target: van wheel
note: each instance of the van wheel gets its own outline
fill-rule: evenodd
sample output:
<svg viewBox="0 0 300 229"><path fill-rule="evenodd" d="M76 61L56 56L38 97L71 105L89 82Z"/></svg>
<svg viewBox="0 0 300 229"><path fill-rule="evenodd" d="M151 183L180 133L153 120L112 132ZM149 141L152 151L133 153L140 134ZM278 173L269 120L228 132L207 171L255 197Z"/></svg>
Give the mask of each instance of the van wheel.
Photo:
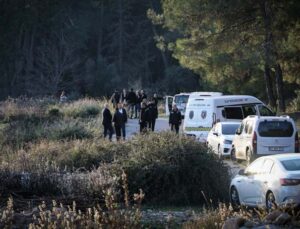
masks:
<svg viewBox="0 0 300 229"><path fill-rule="evenodd" d="M251 162L252 162L254 158L253 159L253 154L250 149L247 149L246 154L246 161L248 166Z"/></svg>
<svg viewBox="0 0 300 229"><path fill-rule="evenodd" d="M236 152L234 146L231 151L230 156L232 161L236 161Z"/></svg>

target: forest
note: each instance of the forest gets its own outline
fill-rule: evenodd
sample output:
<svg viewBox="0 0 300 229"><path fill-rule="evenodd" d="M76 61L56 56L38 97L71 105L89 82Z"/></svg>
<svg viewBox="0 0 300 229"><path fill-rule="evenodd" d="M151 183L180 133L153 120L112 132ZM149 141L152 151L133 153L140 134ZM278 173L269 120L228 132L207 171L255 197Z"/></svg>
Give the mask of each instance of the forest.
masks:
<svg viewBox="0 0 300 229"><path fill-rule="evenodd" d="M157 92L162 95L195 90L221 91L226 94L250 94L260 98L276 110L283 111L298 94L300 81L299 70L300 7L299 1L245 0L214 1L200 0L79 0L0 0L0 51L0 99L23 96L56 96L63 90L75 98L86 96L99 97L112 95L112 90L126 88L145 89L150 92Z"/></svg>

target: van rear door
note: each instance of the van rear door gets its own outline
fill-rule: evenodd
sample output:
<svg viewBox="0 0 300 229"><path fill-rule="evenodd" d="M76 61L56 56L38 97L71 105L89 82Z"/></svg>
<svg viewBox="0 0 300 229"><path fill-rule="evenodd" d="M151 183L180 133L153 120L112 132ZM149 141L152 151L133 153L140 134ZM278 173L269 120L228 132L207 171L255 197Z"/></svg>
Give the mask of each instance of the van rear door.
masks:
<svg viewBox="0 0 300 229"><path fill-rule="evenodd" d="M257 131L258 136L257 141L257 154L270 154L287 153L291 153L295 151L294 147L295 145L295 128L292 122L285 120L274 119L270 120L264 120L260 121L258 127Z"/></svg>

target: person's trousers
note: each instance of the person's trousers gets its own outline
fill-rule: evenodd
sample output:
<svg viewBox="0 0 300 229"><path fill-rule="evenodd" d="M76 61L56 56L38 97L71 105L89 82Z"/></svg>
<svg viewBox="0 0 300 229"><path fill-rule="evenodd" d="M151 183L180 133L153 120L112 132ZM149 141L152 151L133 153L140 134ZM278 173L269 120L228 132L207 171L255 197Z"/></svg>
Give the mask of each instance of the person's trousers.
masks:
<svg viewBox="0 0 300 229"><path fill-rule="evenodd" d="M135 108L135 104L128 104L128 115L130 115L130 118L133 118Z"/></svg>
<svg viewBox="0 0 300 229"><path fill-rule="evenodd" d="M147 131L147 122L143 121L141 122L140 123L140 133L142 133Z"/></svg>
<svg viewBox="0 0 300 229"><path fill-rule="evenodd" d="M117 141L121 139L121 133L123 138L125 141L126 135L126 133L125 124L121 125L115 125L115 128Z"/></svg>
<svg viewBox="0 0 300 229"><path fill-rule="evenodd" d="M152 130L153 132L155 128L156 119L153 119L149 121L148 124L148 128Z"/></svg>
<svg viewBox="0 0 300 229"><path fill-rule="evenodd" d="M109 140L112 140L112 136L114 131L113 132L113 128L111 124L103 124L104 128L104 138L106 138L107 134L109 136Z"/></svg>
<svg viewBox="0 0 300 229"><path fill-rule="evenodd" d="M141 108L141 104L140 103L136 103L138 104L135 104L135 118L139 118L139 116Z"/></svg>
<svg viewBox="0 0 300 229"><path fill-rule="evenodd" d="M174 131L175 130L178 135L179 131L179 124L171 124L171 131Z"/></svg>

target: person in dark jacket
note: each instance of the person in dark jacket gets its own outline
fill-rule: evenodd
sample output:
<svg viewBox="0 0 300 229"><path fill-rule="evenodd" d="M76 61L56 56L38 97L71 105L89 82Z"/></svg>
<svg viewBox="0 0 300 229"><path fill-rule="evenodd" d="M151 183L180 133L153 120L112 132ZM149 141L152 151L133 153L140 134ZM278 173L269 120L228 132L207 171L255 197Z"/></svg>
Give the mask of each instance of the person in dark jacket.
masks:
<svg viewBox="0 0 300 229"><path fill-rule="evenodd" d="M158 119L158 115L157 106L155 105L155 101L152 99L151 99L148 104L146 114L147 116L148 128L152 130L153 132L155 128L155 124L157 117Z"/></svg>
<svg viewBox="0 0 300 229"><path fill-rule="evenodd" d="M110 141L112 140L112 136L114 131L113 132L112 121L112 115L110 111L107 103L106 102L105 107L102 114L103 118L102 125L103 123L104 129L104 138L106 138L107 134L109 135L109 139Z"/></svg>
<svg viewBox="0 0 300 229"><path fill-rule="evenodd" d="M118 101L124 104L122 105L127 105L128 95L127 91L128 90L124 89L123 90L120 97L120 101Z"/></svg>
<svg viewBox="0 0 300 229"><path fill-rule="evenodd" d="M140 132L143 133L147 131L147 112L146 114L147 104L145 103L141 103L140 115L139 116Z"/></svg>
<svg viewBox="0 0 300 229"><path fill-rule="evenodd" d="M136 97L135 112L135 118L141 118L139 117L141 109L142 98L141 94L139 90L137 90L136 93Z"/></svg>
<svg viewBox="0 0 300 229"><path fill-rule="evenodd" d="M121 98L119 91L116 89L111 97L111 102L113 103L113 107L116 108L117 108L117 105L120 101L120 96Z"/></svg>
<svg viewBox="0 0 300 229"><path fill-rule="evenodd" d="M133 118L135 103L136 105L137 98L135 93L132 87L131 89L127 96L128 112L129 114L127 115L131 114L130 115L131 120Z"/></svg>
<svg viewBox="0 0 300 229"><path fill-rule="evenodd" d="M114 124L115 128L117 141L119 141L121 138L121 132L122 134L123 140L127 139L126 138L126 132L125 125L127 121L127 114L125 108L124 110L123 105L122 103L118 103L118 106L115 112L113 119Z"/></svg>
<svg viewBox="0 0 300 229"><path fill-rule="evenodd" d="M175 130L178 135L179 131L179 126L180 128L182 118L181 113L178 109L176 105L174 104L171 112L170 113L169 120L169 124L171 127L171 131L174 131Z"/></svg>

